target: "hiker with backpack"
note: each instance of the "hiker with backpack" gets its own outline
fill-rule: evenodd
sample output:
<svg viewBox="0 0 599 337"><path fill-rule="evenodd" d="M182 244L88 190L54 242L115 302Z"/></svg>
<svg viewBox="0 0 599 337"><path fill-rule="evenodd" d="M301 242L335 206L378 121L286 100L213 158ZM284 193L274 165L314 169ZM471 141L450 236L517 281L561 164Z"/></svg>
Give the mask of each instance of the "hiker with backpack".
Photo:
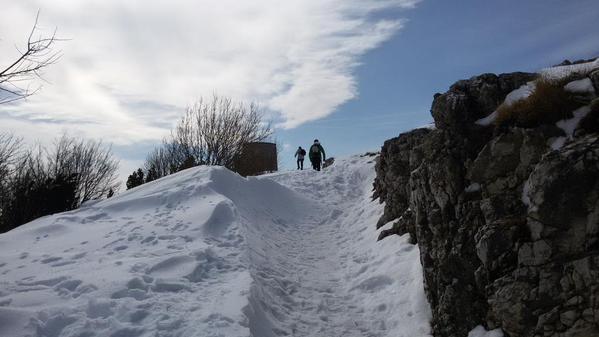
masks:
<svg viewBox="0 0 599 337"><path fill-rule="evenodd" d="M304 158L306 154L306 151L300 146L299 145L298 149L295 154L295 157L297 157L297 169L299 170L303 170L303 166Z"/></svg>
<svg viewBox="0 0 599 337"><path fill-rule="evenodd" d="M309 152L309 157L312 164L313 169L320 171L321 167L321 163L326 160L325 152L322 146L319 142L318 139L315 139L313 145L310 147Z"/></svg>

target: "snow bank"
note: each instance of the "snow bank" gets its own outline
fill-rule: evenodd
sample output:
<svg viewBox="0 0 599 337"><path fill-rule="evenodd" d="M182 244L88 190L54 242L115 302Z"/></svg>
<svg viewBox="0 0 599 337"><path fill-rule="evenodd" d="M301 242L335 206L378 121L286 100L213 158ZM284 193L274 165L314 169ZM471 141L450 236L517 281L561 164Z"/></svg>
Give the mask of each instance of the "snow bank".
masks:
<svg viewBox="0 0 599 337"><path fill-rule="evenodd" d="M193 168L132 189L110 199L88 205L78 210L44 217L0 236L0 336L100 337L241 336L269 337L279 335L310 336L429 336L430 309L425 299L418 247L408 243L406 237L378 242L374 225L382 211L382 205L370 201L370 189L374 174L372 157L353 157L337 162L322 172L305 171L280 173L263 178L245 179L223 168Z"/></svg>
<svg viewBox="0 0 599 337"><path fill-rule="evenodd" d="M222 168L195 168L149 183L112 198L75 211L44 217L0 236L0 259L2 279L0 283L0 322L8 320L12 324L0 324L0 336L45 336L160 336L164 335L201 336L215 335L215 330L226 336L248 336L250 323L243 310L247 306L252 279L248 263L246 226L258 217L292 220L309 203L295 193L273 182L244 179Z"/></svg>

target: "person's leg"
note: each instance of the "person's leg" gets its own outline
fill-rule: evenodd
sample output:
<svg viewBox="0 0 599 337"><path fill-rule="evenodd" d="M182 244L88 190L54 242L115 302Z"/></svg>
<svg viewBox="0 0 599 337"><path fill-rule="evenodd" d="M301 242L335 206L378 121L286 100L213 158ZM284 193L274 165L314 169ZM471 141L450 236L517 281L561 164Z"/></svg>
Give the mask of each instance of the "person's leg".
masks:
<svg viewBox="0 0 599 337"><path fill-rule="evenodd" d="M322 160L318 159L316 161L316 170L319 171L320 171L321 167L321 161Z"/></svg>
<svg viewBox="0 0 599 337"><path fill-rule="evenodd" d="M300 159L297 159L297 169L300 169Z"/></svg>
<svg viewBox="0 0 599 337"><path fill-rule="evenodd" d="M303 167L304 159L301 159L300 162L300 170L303 170Z"/></svg>

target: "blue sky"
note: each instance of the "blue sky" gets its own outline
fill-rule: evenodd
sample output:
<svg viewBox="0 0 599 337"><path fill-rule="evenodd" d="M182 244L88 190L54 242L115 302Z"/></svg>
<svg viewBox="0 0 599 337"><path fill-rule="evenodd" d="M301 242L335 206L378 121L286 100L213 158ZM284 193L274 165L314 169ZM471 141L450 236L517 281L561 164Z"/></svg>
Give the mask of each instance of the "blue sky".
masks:
<svg viewBox="0 0 599 337"><path fill-rule="evenodd" d="M342 156L372 150L378 150L384 141L402 132L433 122L429 111L435 92L444 92L457 80L489 72L536 71L567 59L574 60L599 56L599 2L592 0L559 1L547 0L517 1L513 0L491 1L464 0L460 1L422 1L415 9L387 12L386 16L408 18L405 27L380 47L371 51L362 58L362 65L356 72L359 96L343 105L332 115L290 130L280 130L278 134L281 140L292 145L284 160L285 168L294 168L294 162L290 158L298 145L308 145L316 137L322 142L329 156Z"/></svg>
<svg viewBox="0 0 599 337"><path fill-rule="evenodd" d="M40 33L50 32L57 26L59 36L69 39L60 45L64 57L45 72L41 90L28 100L0 106L0 132L12 132L30 142L48 143L63 131L82 137L99 139L112 144L115 154L120 158L122 177L141 165L146 155L167 133L188 105L215 92L238 100L258 101L277 121L276 139L283 148L281 161L285 169L294 168L293 154L298 145L308 146L314 138L320 139L329 156L341 156L379 149L384 140L432 121L429 111L434 92L444 92L455 81L487 72L535 71L563 60L599 56L599 4L596 0L460 1L424 0L261 0L250 1L226 0L119 1L65 0L61 1L23 0L8 3L0 13L0 66L13 59L37 12L41 10Z"/></svg>

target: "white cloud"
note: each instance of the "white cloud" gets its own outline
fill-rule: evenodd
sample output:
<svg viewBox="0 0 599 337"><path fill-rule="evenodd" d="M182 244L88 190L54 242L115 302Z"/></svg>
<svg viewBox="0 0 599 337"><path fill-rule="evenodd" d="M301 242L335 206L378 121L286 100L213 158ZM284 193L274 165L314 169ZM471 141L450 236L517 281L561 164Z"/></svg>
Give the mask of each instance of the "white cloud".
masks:
<svg viewBox="0 0 599 337"><path fill-rule="evenodd" d="M118 144L160 139L187 105L199 97L218 93L240 99L257 101L280 117L280 127L290 128L327 116L339 106L357 95L353 72L363 54L381 44L402 27L402 21L374 19L373 14L383 9L412 7L420 0L309 0L199 1L187 0L161 1L128 1L114 0L96 1L60 0L56 1L28 0L4 4L0 16L0 67L16 56L13 43L20 44L30 28L37 9L41 10L41 25L49 33L56 25L60 36L70 40L60 44L64 55L60 62L47 69L44 78L49 81L38 94L18 104L0 106L1 131L20 125L19 133L28 136L57 133L64 129L74 129L87 136L107 139Z"/></svg>

